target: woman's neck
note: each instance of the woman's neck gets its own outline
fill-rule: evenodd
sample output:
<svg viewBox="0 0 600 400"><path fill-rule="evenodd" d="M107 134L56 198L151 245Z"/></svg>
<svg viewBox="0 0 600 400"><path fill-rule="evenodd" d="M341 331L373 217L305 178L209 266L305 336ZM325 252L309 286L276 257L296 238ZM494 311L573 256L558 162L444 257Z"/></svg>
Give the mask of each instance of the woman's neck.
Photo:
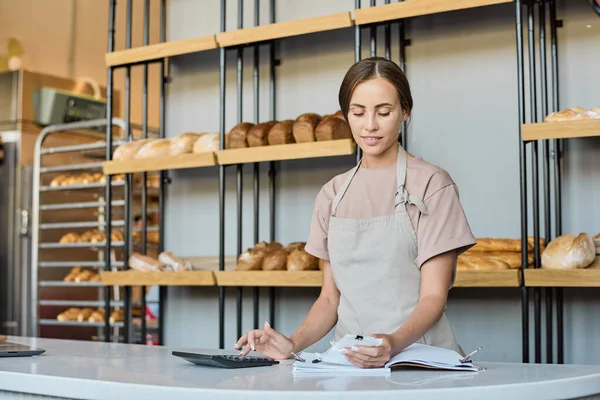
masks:
<svg viewBox="0 0 600 400"><path fill-rule="evenodd" d="M372 169L386 167L396 164L399 150L399 145L392 145L386 150L382 153L376 156L373 156L366 154L364 154L361 165L365 168Z"/></svg>

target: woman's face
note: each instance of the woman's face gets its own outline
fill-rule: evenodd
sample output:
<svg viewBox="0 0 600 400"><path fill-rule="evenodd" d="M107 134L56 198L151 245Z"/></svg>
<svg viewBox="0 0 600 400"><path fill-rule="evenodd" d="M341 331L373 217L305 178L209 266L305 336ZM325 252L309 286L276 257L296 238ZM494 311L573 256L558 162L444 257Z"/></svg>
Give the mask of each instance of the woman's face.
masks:
<svg viewBox="0 0 600 400"><path fill-rule="evenodd" d="M384 78L378 77L358 84L355 88L351 98L348 116L348 121L355 140L367 156L379 156L397 142L400 129L405 116L400 104L397 92L394 86Z"/></svg>

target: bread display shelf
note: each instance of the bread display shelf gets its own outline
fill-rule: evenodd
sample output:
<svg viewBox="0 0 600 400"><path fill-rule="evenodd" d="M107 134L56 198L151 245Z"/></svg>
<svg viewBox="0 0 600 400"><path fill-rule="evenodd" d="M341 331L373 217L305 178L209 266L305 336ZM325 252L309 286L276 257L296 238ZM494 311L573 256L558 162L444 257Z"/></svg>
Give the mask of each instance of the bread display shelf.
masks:
<svg viewBox="0 0 600 400"><path fill-rule="evenodd" d="M72 307L104 307L106 302L102 301L97 301L75 300L39 300L39 306L49 306ZM111 307L123 307L125 302L121 301L111 301L110 304ZM136 305L140 302L132 302L132 304Z"/></svg>
<svg viewBox="0 0 600 400"><path fill-rule="evenodd" d="M320 287L322 284L322 271L214 271L217 286L231 286L238 287L242 286L259 287Z"/></svg>
<svg viewBox="0 0 600 400"><path fill-rule="evenodd" d="M39 320L39 325L67 326L80 327L87 327L102 328L105 326L104 322L88 322L66 321L60 321L52 319L43 319ZM109 325L112 327L120 327L120 328L124 327L124 322L116 322Z"/></svg>
<svg viewBox="0 0 600 400"><path fill-rule="evenodd" d="M361 25L427 15L472 8L513 2L513 0L414 0L374 7L361 8L354 11L354 18L356 25Z"/></svg>
<svg viewBox="0 0 600 400"><path fill-rule="evenodd" d="M520 275L520 270L505 270L483 271L464 271L458 270L454 286L455 287L519 287L521 282Z"/></svg>
<svg viewBox="0 0 600 400"><path fill-rule="evenodd" d="M195 38L155 44L119 51L107 53L105 57L106 66L111 67L157 60L168 57L193 53L214 49L218 47L215 34L206 36Z"/></svg>
<svg viewBox="0 0 600 400"><path fill-rule="evenodd" d="M106 264L102 261L45 261L43 262L39 262L38 265L41 268L69 268L78 266L81 267L93 267L104 268ZM123 261L111 261L111 267L123 267L124 265Z"/></svg>
<svg viewBox="0 0 600 400"><path fill-rule="evenodd" d="M559 270L539 268L540 269L524 269L524 277L525 285L529 287L600 287L600 268L575 269L563 270Z"/></svg>
<svg viewBox="0 0 600 400"><path fill-rule="evenodd" d="M214 274L210 271L190 271L174 272L170 271L154 272L145 272L134 270L126 270L128 271L110 272L100 272L100 279L102 284L106 286L114 285L127 286L143 286L147 285L168 286L215 286Z"/></svg>
<svg viewBox="0 0 600 400"><path fill-rule="evenodd" d="M130 173L180 169L215 166L217 164L216 161L215 153L211 152L202 153L185 154L174 156L170 156L141 159L125 160L107 161L102 164L104 174L109 175L113 175L121 173Z"/></svg>
<svg viewBox="0 0 600 400"><path fill-rule="evenodd" d="M40 243L39 247L43 249L52 249L75 248L98 248L107 246L105 242L91 243L86 243L88 242L83 243L79 242L75 243L62 243L51 242L47 243ZM110 243L112 247L120 247L124 246L124 241L114 241Z"/></svg>
<svg viewBox="0 0 600 400"><path fill-rule="evenodd" d="M522 141L528 141L550 139L564 139L573 138L596 137L600 137L600 119L589 119L587 120L579 120L555 122L547 122L522 125Z"/></svg>
<svg viewBox="0 0 600 400"><path fill-rule="evenodd" d="M217 161L219 165L226 165L259 162L302 159L349 155L354 154L356 147L355 142L351 139L340 139L327 141L266 146L223 150L216 152Z"/></svg>
<svg viewBox="0 0 600 400"><path fill-rule="evenodd" d="M41 192L59 191L72 190L78 190L93 189L106 188L106 183L90 183L88 184L83 184L63 186L41 186L40 189ZM111 182L111 187L117 187L124 186L124 181L118 181L116 182Z"/></svg>
<svg viewBox="0 0 600 400"><path fill-rule="evenodd" d="M81 282L75 282L53 281L40 281L38 285L41 287L102 287L101 282L91 282L87 281Z"/></svg>
<svg viewBox="0 0 600 400"><path fill-rule="evenodd" d="M354 26L350 12L343 12L334 14L292 21L264 25L251 28L223 32L218 34L218 42L220 47L226 47L259 42L306 34L326 31Z"/></svg>

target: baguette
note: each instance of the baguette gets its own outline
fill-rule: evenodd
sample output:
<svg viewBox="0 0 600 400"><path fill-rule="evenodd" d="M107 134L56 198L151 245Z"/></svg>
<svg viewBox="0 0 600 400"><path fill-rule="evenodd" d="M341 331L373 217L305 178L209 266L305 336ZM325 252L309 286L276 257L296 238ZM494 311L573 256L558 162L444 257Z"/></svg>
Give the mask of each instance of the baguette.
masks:
<svg viewBox="0 0 600 400"><path fill-rule="evenodd" d="M169 155L174 156L174 155L187 154L192 153L194 144L197 139L201 136L201 134L193 133L182 133L171 140L169 151Z"/></svg>
<svg viewBox="0 0 600 400"><path fill-rule="evenodd" d="M165 264L171 267L175 271L188 271L193 269L190 262L181 258L177 257L173 252L169 251L165 251L159 254L158 259L160 262Z"/></svg>
<svg viewBox="0 0 600 400"><path fill-rule="evenodd" d="M477 238L477 242L476 245L469 249L469 252L521 252L521 239L497 238ZM528 237L528 252L533 252L533 237ZM545 246L545 240L540 237L540 252L542 252Z"/></svg>
<svg viewBox="0 0 600 400"><path fill-rule="evenodd" d="M141 140L132 141L121 145L116 148L113 154L113 160L129 160L134 159L138 151L146 144L156 139L139 139Z"/></svg>
<svg viewBox="0 0 600 400"><path fill-rule="evenodd" d="M268 135L271 128L277 124L277 121L270 121L268 122L260 123L256 125L249 130L247 134L247 141L249 147L253 147L268 146Z"/></svg>
<svg viewBox="0 0 600 400"><path fill-rule="evenodd" d="M485 263L490 260L499 260L507 264L510 269L520 269L522 264L521 259L521 252L474 252L466 251L458 257L464 257L469 260L473 262L480 262ZM532 253L528 253L528 265L532 265L534 261L534 257Z"/></svg>
<svg viewBox="0 0 600 400"><path fill-rule="evenodd" d="M296 120L293 125L292 131L294 138L297 143L310 142L316 141L315 136L315 129L318 124L321 120L321 116L317 114L313 113L306 113L299 116Z"/></svg>
<svg viewBox="0 0 600 400"><path fill-rule="evenodd" d="M293 129L294 121L292 120L285 120L278 123L271 128L268 134L268 145L278 145L294 143L295 141L292 129Z"/></svg>
<svg viewBox="0 0 600 400"><path fill-rule="evenodd" d="M214 152L220 150L220 133L216 132L210 132L202 135L194 142L193 149L193 153ZM227 148L229 137L229 133L225 133L225 148Z"/></svg>
<svg viewBox="0 0 600 400"><path fill-rule="evenodd" d="M251 128L254 127L254 124L246 122L242 122L231 129L229 136L229 140L228 149L240 148L244 148L248 147L248 143L247 138L248 133Z"/></svg>
<svg viewBox="0 0 600 400"><path fill-rule="evenodd" d="M323 118L317 126L315 130L315 137L317 141L322 141L343 139L352 138L352 134L348 123L344 120L340 118L334 116L330 116L326 118Z"/></svg>
<svg viewBox="0 0 600 400"><path fill-rule="evenodd" d="M510 265L502 260L493 258L487 259L479 257L474 257L462 255L458 257L457 270L506 270L510 269Z"/></svg>
<svg viewBox="0 0 600 400"><path fill-rule="evenodd" d="M133 269L144 272L157 271L162 271L170 269L167 265L152 258L141 254L136 252L134 252L129 258L129 266Z"/></svg>
<svg viewBox="0 0 600 400"><path fill-rule="evenodd" d="M171 139L157 139L144 144L135 155L135 159L144 159L157 157L161 157L169 155L171 144Z"/></svg>

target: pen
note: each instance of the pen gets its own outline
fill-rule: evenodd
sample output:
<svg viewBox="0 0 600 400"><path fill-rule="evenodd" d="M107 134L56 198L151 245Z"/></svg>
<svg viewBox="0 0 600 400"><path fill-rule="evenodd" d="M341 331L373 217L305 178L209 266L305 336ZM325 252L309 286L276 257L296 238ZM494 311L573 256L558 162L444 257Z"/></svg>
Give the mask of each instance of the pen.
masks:
<svg viewBox="0 0 600 400"><path fill-rule="evenodd" d="M468 361L470 357L482 349L482 346L479 347L459 360L462 363L464 363Z"/></svg>
<svg viewBox="0 0 600 400"><path fill-rule="evenodd" d="M298 356L295 352L291 352L291 353L294 357L294 359L301 362L305 362L305 361L302 357Z"/></svg>

